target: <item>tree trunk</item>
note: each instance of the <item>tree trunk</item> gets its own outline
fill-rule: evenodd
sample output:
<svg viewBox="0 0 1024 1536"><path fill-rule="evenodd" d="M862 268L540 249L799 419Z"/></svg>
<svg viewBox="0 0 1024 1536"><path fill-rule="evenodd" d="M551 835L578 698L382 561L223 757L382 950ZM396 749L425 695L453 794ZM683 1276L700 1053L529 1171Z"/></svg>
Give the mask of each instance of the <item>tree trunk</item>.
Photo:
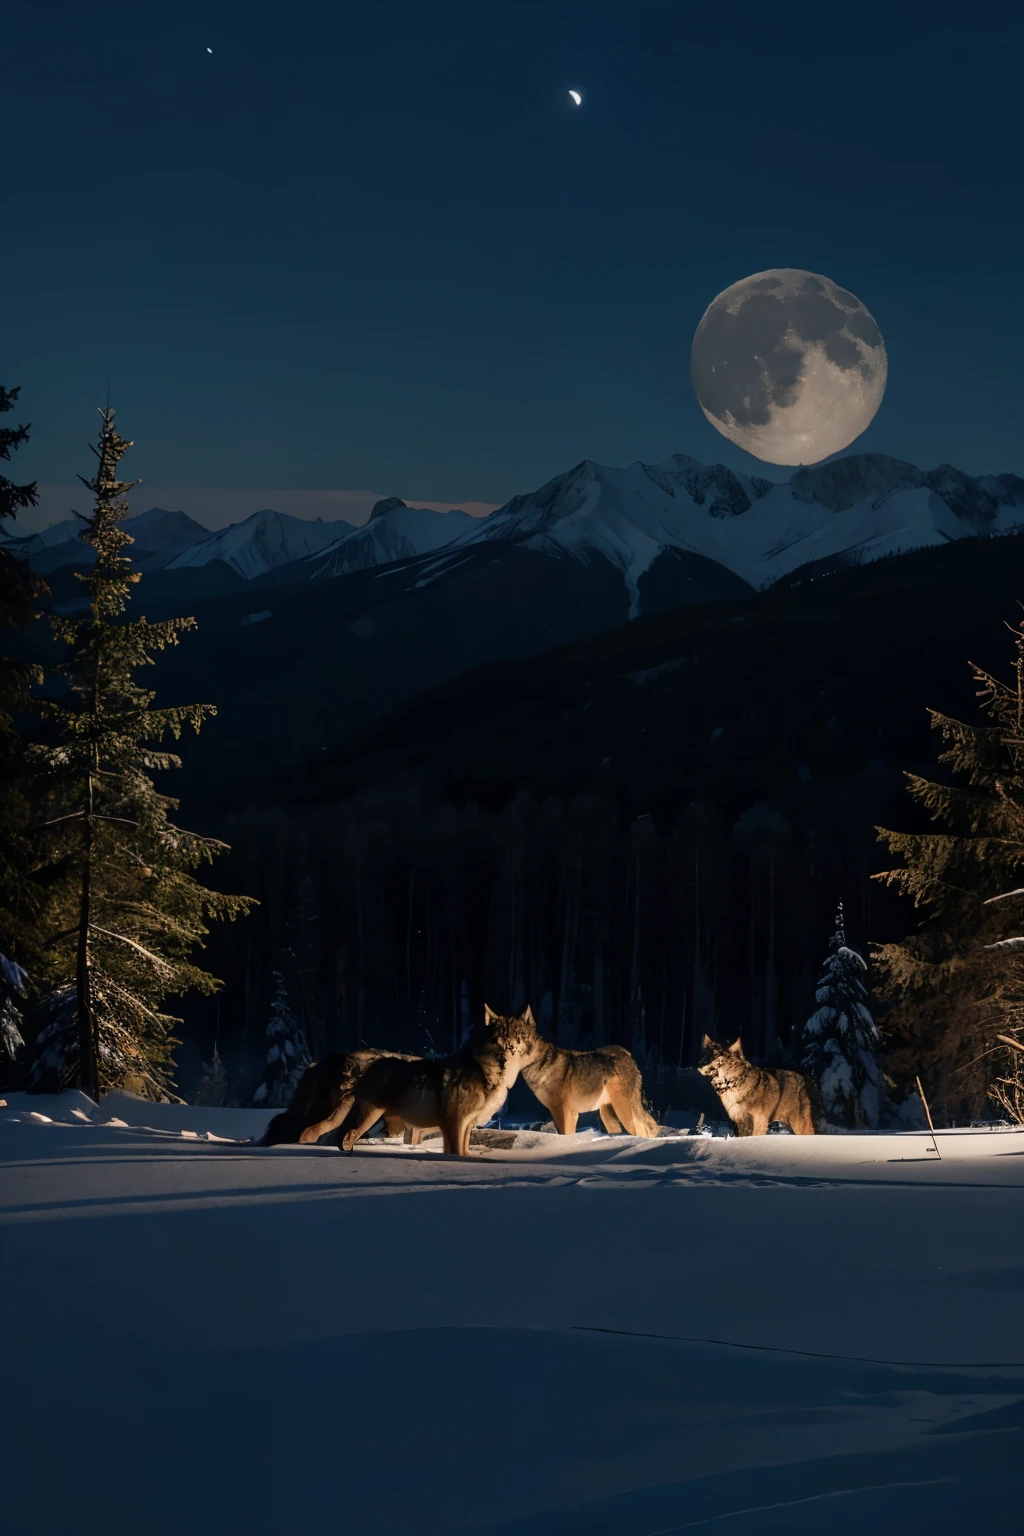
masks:
<svg viewBox="0 0 1024 1536"><path fill-rule="evenodd" d="M91 987L91 971L89 945L91 906L91 882L94 830L93 776L90 771L87 782L88 810L85 826L85 843L79 921L76 982L79 1043L79 1072L81 1090L96 1102L99 1103L98 1068L95 1041L95 1026Z"/></svg>
<svg viewBox="0 0 1024 1536"><path fill-rule="evenodd" d="M409 877L406 930L406 997L407 1003L411 1009L413 993L412 982L412 949L416 869L411 867Z"/></svg>

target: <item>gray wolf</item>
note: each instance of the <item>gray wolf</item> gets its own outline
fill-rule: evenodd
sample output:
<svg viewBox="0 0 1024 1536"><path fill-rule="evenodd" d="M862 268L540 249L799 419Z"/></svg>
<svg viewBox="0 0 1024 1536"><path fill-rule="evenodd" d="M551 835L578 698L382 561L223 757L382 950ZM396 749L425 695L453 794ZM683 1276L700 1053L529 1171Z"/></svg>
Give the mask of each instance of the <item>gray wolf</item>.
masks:
<svg viewBox="0 0 1024 1536"><path fill-rule="evenodd" d="M771 1122L784 1122L797 1136L816 1133L812 1086L804 1076L792 1070L769 1070L757 1067L745 1059L739 1038L728 1048L704 1035L702 1056L697 1069L711 1081L729 1118L740 1136L765 1135Z"/></svg>
<svg viewBox="0 0 1024 1536"><path fill-rule="evenodd" d="M343 1122L352 1106L355 1086L370 1064L387 1053L368 1048L349 1052L336 1053L306 1068L296 1087L291 1105L272 1119L258 1145L263 1146L300 1143L314 1143ZM409 1127L397 1117L388 1117L387 1134L405 1134L406 1140L418 1144L422 1134L422 1129ZM417 1058L400 1057L407 1061Z"/></svg>
<svg viewBox="0 0 1024 1536"><path fill-rule="evenodd" d="M574 1135L579 1114L597 1110L607 1132L614 1134L623 1129L631 1135L653 1138L658 1135L658 1126L643 1102L641 1074L631 1054L623 1046L611 1045L588 1051L579 1051L562 1048L552 1042L542 1041L535 1056L522 1070L523 1079L540 1102L551 1114L556 1130L563 1135Z"/></svg>
<svg viewBox="0 0 1024 1536"><path fill-rule="evenodd" d="M398 1116L411 1126L423 1129L440 1125L444 1152L467 1156L472 1128L485 1124L504 1103L509 1090L523 1068L542 1045L530 1007L522 1015L503 1016L486 1007L483 1024L475 1027L458 1053L444 1058L408 1059L383 1055L368 1065L353 1088L349 1115L338 1131L338 1146L348 1152L382 1115Z"/></svg>

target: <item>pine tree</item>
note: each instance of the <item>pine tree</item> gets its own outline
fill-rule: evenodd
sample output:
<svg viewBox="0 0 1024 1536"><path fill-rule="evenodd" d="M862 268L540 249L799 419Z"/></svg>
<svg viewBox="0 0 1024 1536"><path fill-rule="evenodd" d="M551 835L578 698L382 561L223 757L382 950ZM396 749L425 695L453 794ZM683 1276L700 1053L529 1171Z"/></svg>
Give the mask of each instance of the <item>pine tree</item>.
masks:
<svg viewBox="0 0 1024 1536"><path fill-rule="evenodd" d="M850 1129L878 1126L882 1102L882 1076L878 1060L879 1038L864 980L868 968L862 956L847 944L841 903L816 993L817 1008L803 1028L801 1068L818 1082L825 1117L830 1124Z"/></svg>
<svg viewBox="0 0 1024 1536"><path fill-rule="evenodd" d="M1024 939L1021 935L1020 883L1024 864L1024 627L1008 626L1016 641L1015 679L1008 685L974 664L970 665L989 724L970 725L930 710L931 719L945 746L938 759L962 782L944 785L908 774L909 793L943 831L903 833L879 829L879 837L904 864L874 877L908 895L925 914L918 929L902 942L880 946L874 954L885 994L895 1002L885 1026L896 1047L887 1062L894 1073L909 1079L919 1071L926 1077L930 1098L950 1115L979 1112L998 1072L998 1034L1012 1031L1024 1021Z"/></svg>
<svg viewBox="0 0 1024 1536"><path fill-rule="evenodd" d="M226 1105L228 1094L228 1080L223 1061L219 1054L218 1044L215 1040L211 1062L204 1065L204 1070L194 1097L194 1103L199 1106L220 1107Z"/></svg>
<svg viewBox="0 0 1024 1536"><path fill-rule="evenodd" d="M28 978L24 970L5 955L0 952L0 1078L5 1076L10 1064L14 1063L24 1048L22 1001L26 995Z"/></svg>
<svg viewBox="0 0 1024 1536"><path fill-rule="evenodd" d="M226 846L175 826L168 817L178 802L158 792L150 775L180 766L180 758L158 747L164 736L179 737L185 724L197 729L214 708L208 705L153 708L154 692L139 687L132 674L195 625L192 618L153 622L125 617L131 586L140 579L124 549L134 541L121 525L131 484L117 480L119 460L130 445L115 430L113 411L102 411L96 478L83 482L96 496L80 537L95 551L95 564L80 576L90 597L86 617L52 619L55 635L68 649L58 670L67 683L67 697L45 706L59 733L59 745L36 750L44 809L40 817L40 855L46 883L50 1002L34 1078L43 1087L47 1063L94 1098L109 1088L124 1087L148 1097L165 1097L171 1083L174 1018L161 1010L164 997L193 989L209 995L221 984L189 958L208 932L207 922L246 913L249 899L214 893L192 875Z"/></svg>
<svg viewBox="0 0 1024 1536"><path fill-rule="evenodd" d="M285 980L281 972L274 972L275 994L271 1007L271 1014L266 1033L268 1044L267 1060L263 1080L255 1091L253 1103L262 1108L282 1108L290 1104L295 1087L302 1072L310 1064L311 1058L305 1038L289 1002Z"/></svg>
<svg viewBox="0 0 1024 1536"><path fill-rule="evenodd" d="M38 668L3 654L0 658L0 927L13 954L34 969L39 892L30 877L31 857L26 831L30 809L21 783L24 774L23 745L14 723L15 715L29 704L31 683L41 680ZM11 632L26 633L36 613L33 601L41 586L24 562L5 546L0 546L0 629L5 653ZM9 532L5 525L21 510L37 505L35 482L18 485L0 474L0 532ZM29 425L0 429L0 461L10 461L13 452L29 439ZM12 410L21 390L0 388L0 414Z"/></svg>

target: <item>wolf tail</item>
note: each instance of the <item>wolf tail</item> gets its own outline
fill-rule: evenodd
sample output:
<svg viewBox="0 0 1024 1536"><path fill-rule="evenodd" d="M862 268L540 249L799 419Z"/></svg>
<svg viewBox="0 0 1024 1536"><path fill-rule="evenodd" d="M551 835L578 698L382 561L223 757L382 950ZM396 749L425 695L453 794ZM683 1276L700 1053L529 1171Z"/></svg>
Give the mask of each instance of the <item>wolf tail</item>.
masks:
<svg viewBox="0 0 1024 1536"><path fill-rule="evenodd" d="M652 1139L658 1136L659 1127L652 1111L652 1107L644 1092L642 1073L631 1055L624 1052L624 1059L618 1073L618 1083L623 1102L621 1109L616 1103L613 1095L613 1105L619 1118L624 1124L631 1119L636 1127L634 1134Z"/></svg>
<svg viewBox="0 0 1024 1536"><path fill-rule="evenodd" d="M659 1124L653 1112L653 1108L641 1084L639 1099L639 1107L638 1120L644 1128L644 1133L648 1138L655 1139L659 1133Z"/></svg>

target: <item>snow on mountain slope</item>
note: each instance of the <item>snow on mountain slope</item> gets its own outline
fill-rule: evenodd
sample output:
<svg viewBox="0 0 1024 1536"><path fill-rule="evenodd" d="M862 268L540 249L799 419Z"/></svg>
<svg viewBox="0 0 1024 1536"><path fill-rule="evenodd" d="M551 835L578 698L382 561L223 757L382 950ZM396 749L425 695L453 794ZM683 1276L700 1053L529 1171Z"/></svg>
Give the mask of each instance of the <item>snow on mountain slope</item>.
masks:
<svg viewBox="0 0 1024 1536"><path fill-rule="evenodd" d="M208 538L209 530L184 513L154 507L126 519L124 527L134 541L129 550L132 559L143 570L159 569L181 551ZM64 566L90 562L94 557L91 550L79 541L84 525L79 518L69 518L22 539L9 541L9 546L22 558L28 559L39 574L48 575Z"/></svg>
<svg viewBox="0 0 1024 1536"><path fill-rule="evenodd" d="M341 520L328 522L302 519L265 508L244 520L208 535L202 542L182 551L167 562L165 569L176 570L199 566L218 560L229 566L245 579L250 579L319 552L338 539L339 532L350 530L352 526Z"/></svg>
<svg viewBox="0 0 1024 1536"><path fill-rule="evenodd" d="M786 484L739 475L721 465L705 466L681 454L654 466L638 462L622 470L585 461L529 495L517 497L465 534L451 551L482 541L510 541L552 556L568 555L583 561L600 555L621 569L631 596L631 613L638 611L638 578L666 548L697 553L724 566L758 589L769 585L803 565L828 557L861 561L959 538L1002 532L1024 526L1024 481L1013 475L970 477L948 465L929 472L884 455L864 453L799 471Z"/></svg>
<svg viewBox="0 0 1024 1536"><path fill-rule="evenodd" d="M337 576L353 571L384 565L430 553L447 545L477 525L479 520L460 510L442 512L408 506L397 498L389 498L376 504L366 525L346 532L323 550L314 570L314 576Z"/></svg>
<svg viewBox="0 0 1024 1536"><path fill-rule="evenodd" d="M10 548L16 548L21 557L26 557L31 553L65 543L77 537L83 525L77 518L68 518L30 535L20 537L16 531L16 524L0 533L0 542Z"/></svg>

